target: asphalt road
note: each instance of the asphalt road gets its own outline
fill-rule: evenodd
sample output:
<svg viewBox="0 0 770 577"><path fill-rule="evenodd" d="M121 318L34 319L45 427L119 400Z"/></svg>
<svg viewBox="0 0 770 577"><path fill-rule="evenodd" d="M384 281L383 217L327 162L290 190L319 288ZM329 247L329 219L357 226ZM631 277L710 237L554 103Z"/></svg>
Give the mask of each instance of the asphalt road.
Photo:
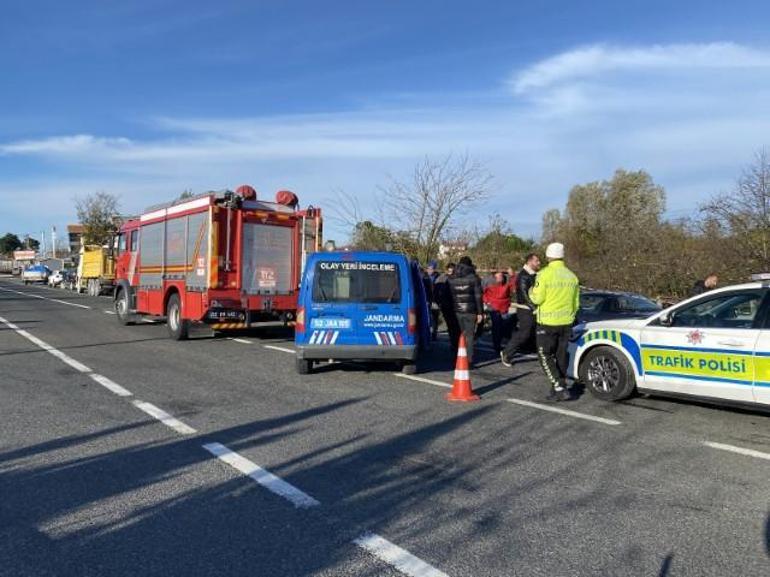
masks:
<svg viewBox="0 0 770 577"><path fill-rule="evenodd" d="M443 400L452 376L447 347L439 343L415 380L395 375L393 367L335 363L303 378L294 373L292 335L277 328L224 338L171 342L161 322L122 327L111 313L109 297L93 298L0 277L0 576L49 575L244 575L255 576L353 575L474 576L769 575L770 565L770 417L762 413L642 396L621 404L605 404L586 396L564 407L575 414L553 413L539 404L546 386L536 362L527 360L508 370L487 353L471 376L481 402L455 405Z"/></svg>

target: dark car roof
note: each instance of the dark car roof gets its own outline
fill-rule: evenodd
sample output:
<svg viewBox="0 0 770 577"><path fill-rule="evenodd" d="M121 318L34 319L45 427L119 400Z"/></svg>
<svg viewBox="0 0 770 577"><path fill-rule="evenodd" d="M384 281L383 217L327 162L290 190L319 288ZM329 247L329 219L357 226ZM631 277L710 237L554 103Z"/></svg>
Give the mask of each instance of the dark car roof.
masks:
<svg viewBox="0 0 770 577"><path fill-rule="evenodd" d="M631 296L642 297L650 300L654 300L641 294L628 291L614 291L610 290L588 289L581 289L581 295L604 296Z"/></svg>

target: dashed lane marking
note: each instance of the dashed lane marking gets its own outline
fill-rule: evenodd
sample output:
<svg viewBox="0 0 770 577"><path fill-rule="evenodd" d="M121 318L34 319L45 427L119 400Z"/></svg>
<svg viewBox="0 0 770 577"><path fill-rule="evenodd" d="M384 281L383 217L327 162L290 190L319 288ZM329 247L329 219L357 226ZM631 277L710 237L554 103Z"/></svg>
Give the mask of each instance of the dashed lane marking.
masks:
<svg viewBox="0 0 770 577"><path fill-rule="evenodd" d="M91 307L89 306L71 302L58 299L51 298L26 292L19 291L2 287L0 289L7 292L11 292L25 296L55 302L66 305L86 309L91 309Z"/></svg>
<svg viewBox="0 0 770 577"><path fill-rule="evenodd" d="M218 443L208 443L202 447L221 460L239 471L270 491L286 499L299 508L308 508L320 505L319 501L237 453Z"/></svg>
<svg viewBox="0 0 770 577"><path fill-rule="evenodd" d="M400 572L411 577L448 577L446 573L439 570L400 547L392 543L379 535L367 531L353 541L358 546L395 568Z"/></svg>
<svg viewBox="0 0 770 577"><path fill-rule="evenodd" d="M117 383L106 377L97 373L90 373L88 376L96 382L112 392L119 396L125 397L132 396L132 393Z"/></svg>
<svg viewBox="0 0 770 577"><path fill-rule="evenodd" d="M766 460L770 460L770 453L763 452L755 450L732 445L706 441L703 444L708 447L724 451L727 451L747 456Z"/></svg>
<svg viewBox="0 0 770 577"><path fill-rule="evenodd" d="M253 342L246 339L236 338L231 338L232 341L244 344L253 344Z"/></svg>
<svg viewBox="0 0 770 577"><path fill-rule="evenodd" d="M165 425L182 434L188 435L197 433L197 430L177 419L158 407L150 403L138 400L134 400L132 404L142 411L155 418Z"/></svg>
<svg viewBox="0 0 770 577"><path fill-rule="evenodd" d="M60 360L74 369L87 375L96 382L119 396L132 396L131 392L104 376L94 372L91 368L70 357L61 351L55 348L41 339L20 328L13 323L0 316L0 321L18 334Z"/></svg>
<svg viewBox="0 0 770 577"><path fill-rule="evenodd" d="M541 410L581 419L588 420L612 426L621 425L623 422L612 419L582 413L575 411L519 399L514 399L508 398L507 402Z"/></svg>
<svg viewBox="0 0 770 577"><path fill-rule="evenodd" d="M105 310L103 311L105 314L116 315L117 313L115 311L111 310Z"/></svg>
<svg viewBox="0 0 770 577"><path fill-rule="evenodd" d="M446 388L452 388L452 385L447 383L430 379L423 377L413 375L409 375L401 373L393 373L393 375L402 378L408 379L419 382L429 384Z"/></svg>
<svg viewBox="0 0 770 577"><path fill-rule="evenodd" d="M263 345L264 348L270 349L292 354L294 354L297 352L293 349L272 345Z"/></svg>

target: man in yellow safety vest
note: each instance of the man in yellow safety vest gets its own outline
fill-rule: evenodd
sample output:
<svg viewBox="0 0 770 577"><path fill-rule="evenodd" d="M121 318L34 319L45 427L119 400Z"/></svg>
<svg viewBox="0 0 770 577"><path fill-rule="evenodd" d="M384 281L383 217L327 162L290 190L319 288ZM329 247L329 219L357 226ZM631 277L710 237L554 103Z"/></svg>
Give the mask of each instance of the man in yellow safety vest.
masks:
<svg viewBox="0 0 770 577"><path fill-rule="evenodd" d="M560 243L551 243L546 250L546 257L549 262L548 266L538 273L535 284L529 291L530 300L537 306L536 313L537 324L536 333L536 340L538 355L544 371L551 385L551 391L545 400L550 402L569 401L572 397L566 383L566 375L568 367L568 346L573 324L579 308L579 282L577 276L567 268L564 262L564 246Z"/></svg>

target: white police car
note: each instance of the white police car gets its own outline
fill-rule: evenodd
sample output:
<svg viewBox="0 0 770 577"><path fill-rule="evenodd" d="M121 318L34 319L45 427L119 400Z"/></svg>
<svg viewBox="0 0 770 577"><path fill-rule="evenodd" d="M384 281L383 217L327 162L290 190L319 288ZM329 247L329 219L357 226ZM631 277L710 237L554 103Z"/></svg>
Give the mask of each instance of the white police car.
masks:
<svg viewBox="0 0 770 577"><path fill-rule="evenodd" d="M689 299L645 319L592 322L576 327L575 336L570 348L570 376L580 381L596 397L606 400L619 400L629 397L636 390L752 404L770 405L770 273L751 277L754 282L717 289Z"/></svg>

